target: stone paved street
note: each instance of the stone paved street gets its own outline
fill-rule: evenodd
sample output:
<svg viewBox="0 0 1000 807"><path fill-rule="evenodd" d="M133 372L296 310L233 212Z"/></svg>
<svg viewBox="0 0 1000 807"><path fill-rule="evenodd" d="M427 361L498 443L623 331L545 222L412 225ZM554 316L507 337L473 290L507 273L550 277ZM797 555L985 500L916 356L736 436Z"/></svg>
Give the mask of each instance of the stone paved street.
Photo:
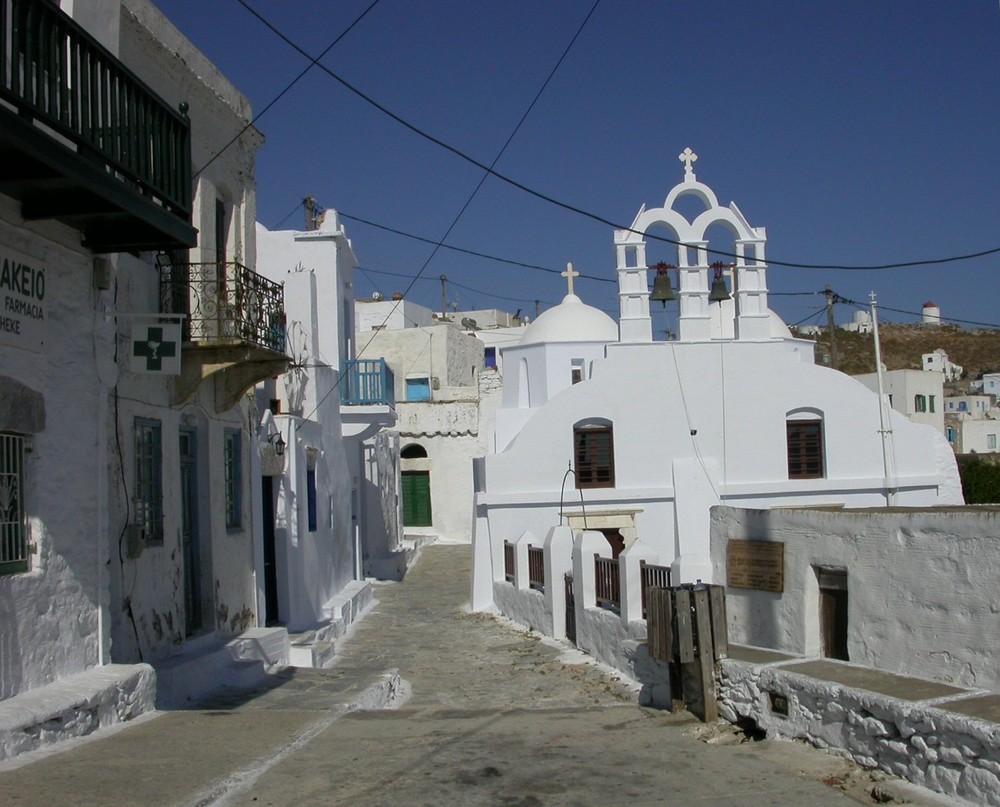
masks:
<svg viewBox="0 0 1000 807"><path fill-rule="evenodd" d="M536 806L633 804L776 805L844 805L858 802L820 780L836 783L858 776L845 763L797 745L737 741L734 731L701 728L690 716L640 708L634 690L610 677L578 653L541 640L489 616L466 613L471 555L469 546L429 546L403 583L377 583L378 604L338 649L339 660L331 670L286 670L253 694L226 693L197 709L166 713L18 767L0 769L0 805L143 805L464 805ZM347 711L391 669L398 669L408 696L397 709ZM694 737L700 733L722 743L711 745Z"/></svg>

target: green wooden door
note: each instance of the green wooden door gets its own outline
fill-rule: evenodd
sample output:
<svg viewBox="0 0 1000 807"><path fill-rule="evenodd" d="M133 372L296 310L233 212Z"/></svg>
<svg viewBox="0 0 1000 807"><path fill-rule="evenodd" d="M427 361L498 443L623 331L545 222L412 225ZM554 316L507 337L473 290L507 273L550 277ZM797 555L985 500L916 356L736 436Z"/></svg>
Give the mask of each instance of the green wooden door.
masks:
<svg viewBox="0 0 1000 807"><path fill-rule="evenodd" d="M432 526L430 486L430 471L403 471L402 476L403 526Z"/></svg>

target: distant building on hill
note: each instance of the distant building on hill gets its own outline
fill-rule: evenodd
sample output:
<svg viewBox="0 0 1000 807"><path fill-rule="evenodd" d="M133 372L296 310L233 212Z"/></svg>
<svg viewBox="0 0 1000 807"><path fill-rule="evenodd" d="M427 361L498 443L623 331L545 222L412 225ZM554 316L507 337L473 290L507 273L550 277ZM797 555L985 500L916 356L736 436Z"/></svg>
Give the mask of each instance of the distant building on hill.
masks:
<svg viewBox="0 0 1000 807"><path fill-rule="evenodd" d="M944 435L943 377L938 373L903 369L882 372L883 389L893 409L899 412L915 423L922 423L933 427L940 433ZM878 377L876 372L853 376L874 392L878 392Z"/></svg>
<svg viewBox="0 0 1000 807"><path fill-rule="evenodd" d="M961 378L963 371L963 367L950 361L947 352L943 349L939 348L930 353L922 354L922 366L924 371L939 372L943 374L945 381L956 381Z"/></svg>

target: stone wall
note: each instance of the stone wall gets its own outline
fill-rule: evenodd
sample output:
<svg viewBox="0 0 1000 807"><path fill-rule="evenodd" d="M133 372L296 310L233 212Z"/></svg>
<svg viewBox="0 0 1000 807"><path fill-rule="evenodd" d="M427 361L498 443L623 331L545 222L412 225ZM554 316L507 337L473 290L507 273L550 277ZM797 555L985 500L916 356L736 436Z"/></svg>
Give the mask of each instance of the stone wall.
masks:
<svg viewBox="0 0 1000 807"><path fill-rule="evenodd" d="M819 592L816 569L829 569L846 571L848 595L848 647L850 660L880 670L973 687L1000 688L1000 645L996 640L996 581L1000 575L1000 509L956 508L853 510L744 510L718 506L712 510L712 561L715 580L726 583L727 545L732 540L779 542L784 546L784 592L778 593L728 587L727 598L730 641L803 655L820 655Z"/></svg>
<svg viewBox="0 0 1000 807"><path fill-rule="evenodd" d="M820 748L843 754L865 767L880 769L935 791L993 807L1000 805L1000 730L997 725L927 705L919 705L871 692L846 688L838 684L797 675L779 669L750 665L735 661L721 661L720 714L731 723L749 717L771 737L804 740ZM785 699L787 715L782 715L773 707L773 694Z"/></svg>

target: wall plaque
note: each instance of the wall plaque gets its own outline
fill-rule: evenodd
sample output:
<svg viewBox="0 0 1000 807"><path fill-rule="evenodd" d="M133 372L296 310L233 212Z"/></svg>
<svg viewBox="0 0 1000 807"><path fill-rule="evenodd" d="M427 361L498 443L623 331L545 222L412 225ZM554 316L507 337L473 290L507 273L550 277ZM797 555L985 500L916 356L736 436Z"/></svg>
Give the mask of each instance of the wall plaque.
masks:
<svg viewBox="0 0 1000 807"><path fill-rule="evenodd" d="M730 588L750 589L778 593L784 593L784 542L778 542L730 540L727 549L727 583Z"/></svg>

